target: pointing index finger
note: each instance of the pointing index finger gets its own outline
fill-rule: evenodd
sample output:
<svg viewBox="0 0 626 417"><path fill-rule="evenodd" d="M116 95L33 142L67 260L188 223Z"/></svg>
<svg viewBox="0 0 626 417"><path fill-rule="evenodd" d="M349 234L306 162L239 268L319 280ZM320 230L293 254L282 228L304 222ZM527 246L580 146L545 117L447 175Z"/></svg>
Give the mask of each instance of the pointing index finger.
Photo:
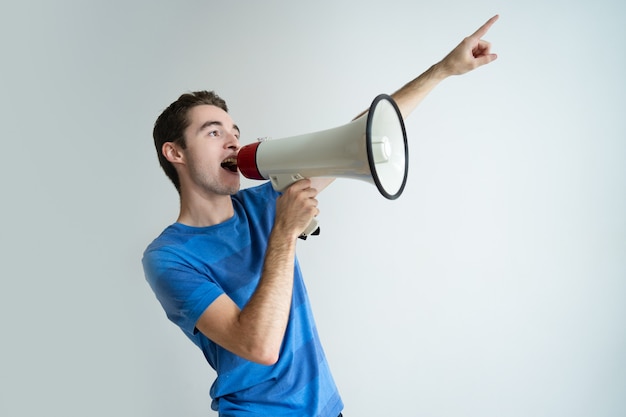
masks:
<svg viewBox="0 0 626 417"><path fill-rule="evenodd" d="M493 24L498 20L499 16L500 15L496 15L491 18L471 35L470 37L479 39L483 37L488 31Z"/></svg>

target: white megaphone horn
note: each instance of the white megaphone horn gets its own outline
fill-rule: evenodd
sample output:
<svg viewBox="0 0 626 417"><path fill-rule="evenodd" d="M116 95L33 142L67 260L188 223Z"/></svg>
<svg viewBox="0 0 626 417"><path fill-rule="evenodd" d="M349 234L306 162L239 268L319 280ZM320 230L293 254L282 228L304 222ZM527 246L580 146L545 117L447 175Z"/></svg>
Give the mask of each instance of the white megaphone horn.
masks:
<svg viewBox="0 0 626 417"><path fill-rule="evenodd" d="M331 129L302 135L253 143L240 148L237 160L238 169L246 178L260 180L270 180L275 190L282 191L295 182L305 178L323 177L359 179L375 184L381 194L388 199L396 199L403 193L408 173L408 146L405 127L401 114L396 103L389 95L381 94L374 99L367 113L359 118L347 124ZM315 219L304 232L303 237L313 234L318 230Z"/></svg>

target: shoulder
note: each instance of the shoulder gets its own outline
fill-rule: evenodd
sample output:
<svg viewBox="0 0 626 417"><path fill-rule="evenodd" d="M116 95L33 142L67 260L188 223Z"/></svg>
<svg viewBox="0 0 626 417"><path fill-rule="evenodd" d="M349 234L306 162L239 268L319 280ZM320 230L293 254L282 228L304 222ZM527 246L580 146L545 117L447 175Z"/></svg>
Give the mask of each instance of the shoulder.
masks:
<svg viewBox="0 0 626 417"><path fill-rule="evenodd" d="M157 251L171 247L175 247L179 245L184 242L186 233L184 225L178 223L174 223L165 228L146 248L145 253Z"/></svg>
<svg viewBox="0 0 626 417"><path fill-rule="evenodd" d="M267 182L260 185L248 188L240 191L232 197L234 202L238 202L242 204L247 204L264 201L271 201L276 200L280 194L272 187L270 182Z"/></svg>
<svg viewBox="0 0 626 417"><path fill-rule="evenodd" d="M272 184L268 182L258 186L252 187L241 191L232 197L233 205L236 212L242 218L258 217L262 218L267 217L273 221L275 211L276 199L281 195L270 185Z"/></svg>

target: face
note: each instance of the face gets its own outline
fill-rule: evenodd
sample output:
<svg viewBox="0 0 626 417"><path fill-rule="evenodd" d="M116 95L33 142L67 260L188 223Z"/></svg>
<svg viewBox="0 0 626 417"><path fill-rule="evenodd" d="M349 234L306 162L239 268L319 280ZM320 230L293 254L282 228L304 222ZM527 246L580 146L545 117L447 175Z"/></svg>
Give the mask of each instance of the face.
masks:
<svg viewBox="0 0 626 417"><path fill-rule="evenodd" d="M232 171L222 165L228 166L227 162L235 160L240 147L239 142L240 132L228 113L218 107L210 105L200 105L192 108L188 114L191 122L185 132L186 149L181 150L189 182L186 186L190 187L199 192L211 195L232 195L240 189L240 177L237 170Z"/></svg>

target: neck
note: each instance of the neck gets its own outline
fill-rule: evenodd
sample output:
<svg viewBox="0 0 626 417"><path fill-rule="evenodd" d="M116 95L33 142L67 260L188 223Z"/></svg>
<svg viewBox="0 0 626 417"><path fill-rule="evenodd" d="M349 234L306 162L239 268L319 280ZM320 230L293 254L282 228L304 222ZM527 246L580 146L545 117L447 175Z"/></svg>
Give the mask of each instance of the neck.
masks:
<svg viewBox="0 0 626 417"><path fill-rule="evenodd" d="M205 196L187 196L182 193L180 203L180 210L177 222L190 226L199 227L204 227L218 224L228 220L235 214L230 195L213 195L209 197Z"/></svg>

